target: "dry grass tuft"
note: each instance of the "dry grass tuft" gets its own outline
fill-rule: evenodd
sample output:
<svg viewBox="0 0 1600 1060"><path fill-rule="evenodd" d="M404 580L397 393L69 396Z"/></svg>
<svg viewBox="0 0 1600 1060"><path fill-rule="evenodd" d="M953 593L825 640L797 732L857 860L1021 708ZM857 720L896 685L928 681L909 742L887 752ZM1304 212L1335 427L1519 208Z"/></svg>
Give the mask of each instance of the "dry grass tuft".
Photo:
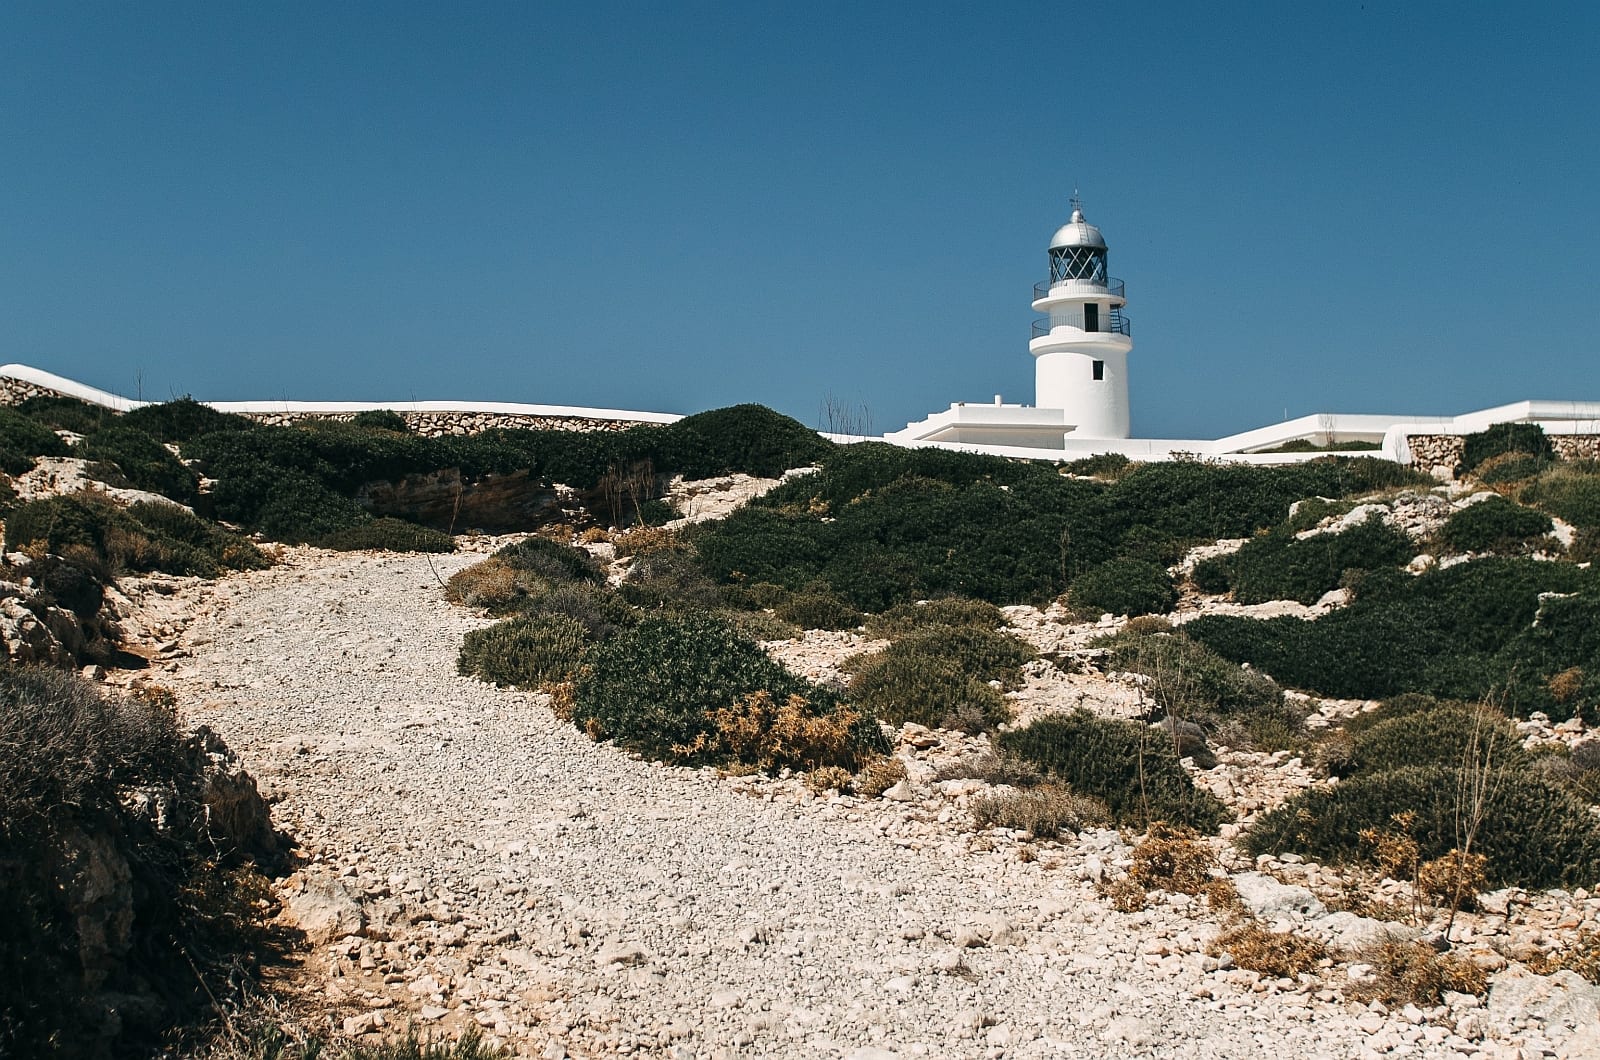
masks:
<svg viewBox="0 0 1600 1060"><path fill-rule="evenodd" d="M815 714L805 696L791 695L781 703L775 703L770 692L762 690L740 697L730 706L709 711L713 732L699 735L691 744L674 747L674 754L688 760L711 754L728 758L765 771L788 767L810 770L852 761L856 753L856 727L861 714L843 706L827 714Z"/></svg>
<svg viewBox="0 0 1600 1060"><path fill-rule="evenodd" d="M680 547L679 537L674 531L652 527L640 527L621 534L614 535L611 539L618 557L639 556L651 553L670 550Z"/></svg>
<svg viewBox="0 0 1600 1060"><path fill-rule="evenodd" d="M585 545L610 542L613 538L609 531L600 527L590 527L582 532L579 536L579 541Z"/></svg>
<svg viewBox="0 0 1600 1060"><path fill-rule="evenodd" d="M1437 905L1453 909L1470 910L1475 907L1477 896L1487 888L1487 858L1480 854L1453 849L1442 857L1425 862L1417 868L1416 888Z"/></svg>
<svg viewBox="0 0 1600 1060"><path fill-rule="evenodd" d="M848 770L837 766L824 766L810 771L806 777L806 784L809 790L817 794L823 794L830 791L845 792L850 790L852 776Z"/></svg>
<svg viewBox="0 0 1600 1060"><path fill-rule="evenodd" d="M492 557L452 574L446 584L446 598L451 602L467 606L497 610L512 604L524 591L519 581L517 571L500 558Z"/></svg>
<svg viewBox="0 0 1600 1060"><path fill-rule="evenodd" d="M1327 955L1326 947L1317 940L1288 933L1273 932L1254 922L1248 922L1225 932L1213 944L1213 953L1227 952L1239 967L1276 977L1293 979L1304 973L1310 973Z"/></svg>
<svg viewBox="0 0 1600 1060"><path fill-rule="evenodd" d="M1126 913L1138 912L1145 907L1147 896L1146 890L1131 878L1123 877L1115 880L1105 879L1098 885L1097 890L1100 895L1110 901L1114 909Z"/></svg>
<svg viewBox="0 0 1600 1060"><path fill-rule="evenodd" d="M857 794L867 798L875 798L908 776L904 763L897 757L888 756L875 759L865 765L855 778L853 786Z"/></svg>
<svg viewBox="0 0 1600 1060"><path fill-rule="evenodd" d="M1582 690L1585 672L1579 667L1572 667L1554 675L1548 680L1548 689L1553 699L1560 704L1567 704L1576 698Z"/></svg>
<svg viewBox="0 0 1600 1060"><path fill-rule="evenodd" d="M1571 970L1591 982L1600 984L1600 933L1583 931L1570 946L1550 952L1530 962L1530 967L1539 974L1548 975L1560 970Z"/></svg>
<svg viewBox="0 0 1600 1060"><path fill-rule="evenodd" d="M550 709L557 719L564 722L571 722L576 711L575 679L559 682L551 682L541 685L538 690L548 695Z"/></svg>
<svg viewBox="0 0 1600 1060"><path fill-rule="evenodd" d="M1043 785L1034 788L1005 791L983 796L972 801L971 810L976 828L1000 827L1025 831L1041 839L1058 838L1063 832L1075 833L1085 828L1109 826L1111 819L1110 812L1103 802L1058 785Z"/></svg>
<svg viewBox="0 0 1600 1060"><path fill-rule="evenodd" d="M1367 984L1353 984L1350 993L1360 1001L1380 1000L1388 1004L1412 1003L1431 1006L1439 1003L1445 991L1479 995L1486 989L1486 973L1469 960L1454 954L1438 952L1430 946L1419 942L1387 942L1360 952L1360 959L1374 968L1377 977Z"/></svg>
<svg viewBox="0 0 1600 1060"><path fill-rule="evenodd" d="M1152 825L1146 838L1134 849L1130 878L1143 887L1193 895L1205 894L1214 880L1213 869L1219 864L1211 851L1197 839L1193 831L1158 823Z"/></svg>
<svg viewBox="0 0 1600 1060"><path fill-rule="evenodd" d="M1015 787L1028 787L1042 782L1042 775L1032 763L1015 755L1004 753L986 752L982 754L965 756L952 763L940 767L935 776L936 781L974 779L993 785L1009 785Z"/></svg>

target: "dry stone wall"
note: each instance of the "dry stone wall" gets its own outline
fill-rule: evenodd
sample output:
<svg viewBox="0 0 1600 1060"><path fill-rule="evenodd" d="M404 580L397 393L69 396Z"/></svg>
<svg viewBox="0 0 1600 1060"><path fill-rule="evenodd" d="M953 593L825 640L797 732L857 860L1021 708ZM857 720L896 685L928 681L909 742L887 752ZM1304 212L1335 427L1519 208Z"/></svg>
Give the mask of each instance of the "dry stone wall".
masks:
<svg viewBox="0 0 1600 1060"><path fill-rule="evenodd" d="M1464 459L1465 438L1458 435L1410 435L1407 439L1411 452L1411 466L1423 472L1433 474L1440 469L1453 476L1454 470ZM1553 434L1548 436L1556 456L1564 460L1587 459L1600 459L1600 434L1567 435Z"/></svg>
<svg viewBox="0 0 1600 1060"><path fill-rule="evenodd" d="M572 416L549 416L461 411L430 411L420 412L395 410L405 421L409 429L419 436L430 437L470 435L493 429L565 430L586 432L621 431L645 421ZM283 426L313 420L352 421L358 413L271 412L267 413L244 413L245 417L268 425Z"/></svg>
<svg viewBox="0 0 1600 1060"><path fill-rule="evenodd" d="M493 429L565 430L586 432L619 431L650 421L576 416L553 416L465 411L396 411L406 422L411 431L423 437L457 436L474 434ZM247 418L266 424L279 426L319 419L347 422L355 419L356 412L323 412L283 411L244 414ZM62 392L7 376L0 376L0 406L16 405L29 398L39 396L66 397Z"/></svg>

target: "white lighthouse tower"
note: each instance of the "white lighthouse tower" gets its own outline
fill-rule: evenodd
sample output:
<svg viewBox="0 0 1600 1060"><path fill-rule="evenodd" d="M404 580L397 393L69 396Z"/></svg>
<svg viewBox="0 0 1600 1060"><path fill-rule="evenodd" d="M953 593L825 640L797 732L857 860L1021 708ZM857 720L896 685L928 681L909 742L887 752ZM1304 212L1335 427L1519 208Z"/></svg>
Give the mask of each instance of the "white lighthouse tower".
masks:
<svg viewBox="0 0 1600 1060"><path fill-rule="evenodd" d="M1128 439L1130 432L1127 356L1132 347L1129 322L1122 312L1125 302L1123 281L1107 275L1107 246L1099 229L1084 220L1080 202L1074 197L1071 219L1054 234L1049 246L1050 279L1035 286L1032 308L1048 318L1035 322L1029 348L1036 360L1036 406L1040 409L1060 409L1075 438Z"/></svg>

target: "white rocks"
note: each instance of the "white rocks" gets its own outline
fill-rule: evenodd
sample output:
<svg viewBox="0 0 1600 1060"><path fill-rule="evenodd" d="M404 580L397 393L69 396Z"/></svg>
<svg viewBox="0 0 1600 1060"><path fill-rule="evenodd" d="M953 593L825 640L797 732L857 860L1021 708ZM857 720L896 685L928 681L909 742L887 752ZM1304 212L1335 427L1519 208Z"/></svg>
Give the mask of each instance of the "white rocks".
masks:
<svg viewBox="0 0 1600 1060"><path fill-rule="evenodd" d="M602 946L595 959L597 965L602 968L616 966L629 967L641 964L649 958L648 950L636 943L626 942L613 942Z"/></svg>
<svg viewBox="0 0 1600 1060"><path fill-rule="evenodd" d="M1320 916L1326 911L1325 906L1307 888L1283 884L1270 876L1257 872L1246 872L1234 876L1234 884L1245 907L1258 919L1269 922L1287 919L1298 921L1308 917Z"/></svg>
<svg viewBox="0 0 1600 1060"><path fill-rule="evenodd" d="M360 932L364 923L362 907L350 893L341 880L314 874L303 877L299 892L291 896L285 906L285 919L303 932L310 943L319 944Z"/></svg>
<svg viewBox="0 0 1600 1060"><path fill-rule="evenodd" d="M1537 975L1521 965L1514 964L1491 977L1486 1011L1492 1022L1505 1025L1521 1020L1533 1019L1546 1024L1560 1022L1575 1027L1589 1028L1589 1033L1600 1035L1600 986L1588 982L1574 972L1562 970L1548 976Z"/></svg>

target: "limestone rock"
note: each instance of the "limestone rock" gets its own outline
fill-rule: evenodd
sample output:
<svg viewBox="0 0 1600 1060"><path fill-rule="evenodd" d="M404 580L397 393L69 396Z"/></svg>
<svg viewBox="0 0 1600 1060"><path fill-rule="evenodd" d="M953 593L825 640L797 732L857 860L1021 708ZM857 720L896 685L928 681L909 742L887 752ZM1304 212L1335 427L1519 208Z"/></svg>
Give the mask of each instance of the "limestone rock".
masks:
<svg viewBox="0 0 1600 1060"><path fill-rule="evenodd" d="M1270 923L1277 920L1320 916L1327 911L1325 907L1307 888L1283 884L1270 876L1256 872L1247 872L1234 876L1233 881L1243 904L1256 918Z"/></svg>
<svg viewBox="0 0 1600 1060"><path fill-rule="evenodd" d="M294 926L300 929L313 944L323 944L348 935L359 934L364 924L362 908L340 880L318 874L303 877L300 892L290 897L285 907L285 918Z"/></svg>

